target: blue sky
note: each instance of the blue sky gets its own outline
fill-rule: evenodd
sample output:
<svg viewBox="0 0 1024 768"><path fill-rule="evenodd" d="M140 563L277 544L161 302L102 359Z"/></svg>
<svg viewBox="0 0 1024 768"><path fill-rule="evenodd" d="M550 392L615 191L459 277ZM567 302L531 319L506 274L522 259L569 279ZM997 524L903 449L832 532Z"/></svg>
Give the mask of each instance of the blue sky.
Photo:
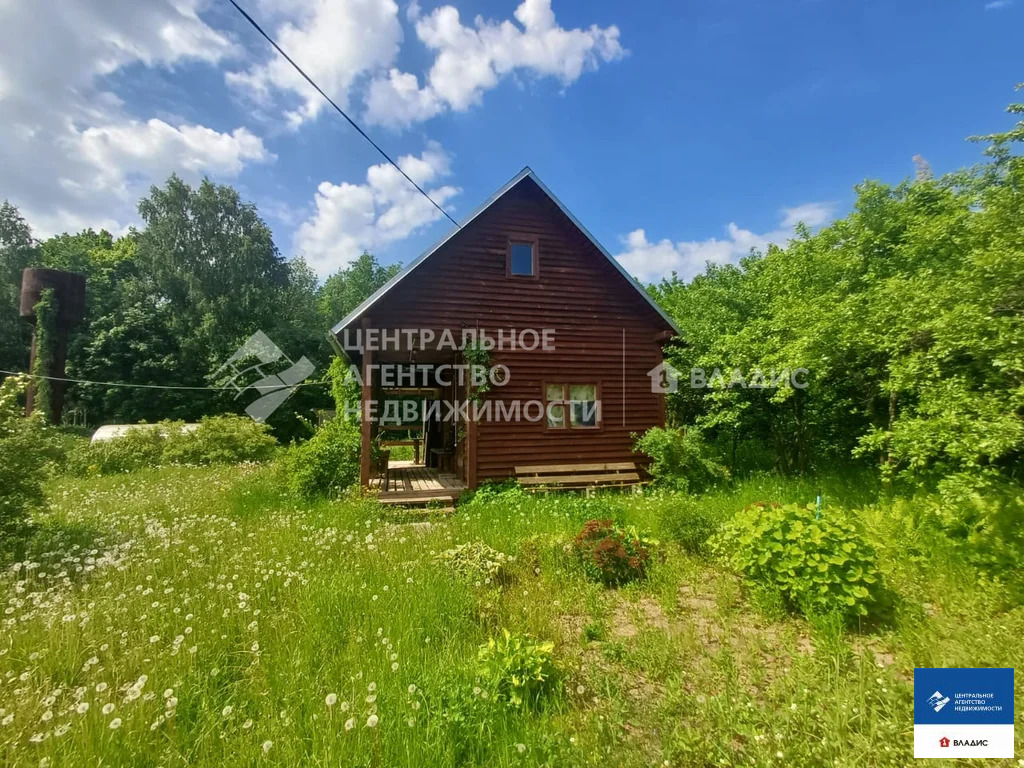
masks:
<svg viewBox="0 0 1024 768"><path fill-rule="evenodd" d="M689 277L707 260L732 261L751 247L786 239L797 218L815 226L850 210L854 185L867 177L896 182L913 173L912 155L921 154L939 174L980 160L980 148L963 140L969 134L999 130L1011 122L1002 112L1024 74L1019 42L1024 0L937 2L806 0L629 3L546 0L432 3L385 0L247 0L246 7L383 146L457 218L464 216L528 164L603 243L643 280L675 270ZM409 261L448 229L427 202L417 197L340 117L328 110L223 0L82 0L74 10L58 0L0 7L0 164L0 194L19 205L39 235L96 225L120 231L138 222L133 206L145 189L174 170L192 181L205 175L236 186L260 207L284 256L302 254L324 276L369 248L385 262Z"/></svg>

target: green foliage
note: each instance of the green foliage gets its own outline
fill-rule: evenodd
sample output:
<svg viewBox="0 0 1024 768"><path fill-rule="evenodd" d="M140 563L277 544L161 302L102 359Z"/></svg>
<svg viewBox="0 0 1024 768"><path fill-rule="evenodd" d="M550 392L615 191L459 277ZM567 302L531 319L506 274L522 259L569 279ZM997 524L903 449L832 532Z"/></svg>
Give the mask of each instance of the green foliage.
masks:
<svg viewBox="0 0 1024 768"><path fill-rule="evenodd" d="M178 433L174 439L164 440L162 463L191 465L230 464L248 461L265 461L272 457L277 444L265 425L245 416L226 414L224 415L203 417L194 431Z"/></svg>
<svg viewBox="0 0 1024 768"><path fill-rule="evenodd" d="M702 492L728 479L729 473L725 467L709 456L709 448L697 430L684 428L668 429L655 427L650 429L637 440L636 449L651 457L652 462L648 469L657 485L679 491Z"/></svg>
<svg viewBox="0 0 1024 768"><path fill-rule="evenodd" d="M310 439L303 443L291 446L284 458L284 467L293 491L305 499L337 495L358 482L360 471L361 434L358 423L339 416L324 423Z"/></svg>
<svg viewBox="0 0 1024 768"><path fill-rule="evenodd" d="M38 410L48 422L53 423L53 385L47 377L52 375L54 361L57 329L58 302L52 289L46 289L41 292L40 300L34 305L35 321L35 336L36 356L32 372L34 386L33 407Z"/></svg>
<svg viewBox="0 0 1024 768"><path fill-rule="evenodd" d="M356 376L350 376L350 360L340 355L332 358L328 371L328 378L331 384L331 392L337 416L344 416L347 409L360 402L361 396L361 389Z"/></svg>
<svg viewBox="0 0 1024 768"><path fill-rule="evenodd" d="M645 577L651 548L657 545L656 541L642 537L634 527L623 527L609 519L587 521L573 541L573 551L588 577L607 586L617 586Z"/></svg>
<svg viewBox="0 0 1024 768"><path fill-rule="evenodd" d="M481 541L460 544L439 554L435 560L460 576L476 583L502 585L510 580L509 565L516 559L489 546Z"/></svg>
<svg viewBox="0 0 1024 768"><path fill-rule="evenodd" d="M397 264L382 266L373 255L365 251L346 267L330 275L325 281L318 295L318 306L325 327L331 327L354 310L361 303L400 271L401 267Z"/></svg>
<svg viewBox="0 0 1024 768"><path fill-rule="evenodd" d="M1003 483L990 486L982 493L972 487L956 495L954 502L950 501L951 490L947 488L946 494L920 495L912 499L898 501L894 506L894 511L912 521L918 526L945 534L964 559L977 567L1002 577L1018 573L1024 556L1024 492L1016 484Z"/></svg>
<svg viewBox="0 0 1024 768"><path fill-rule="evenodd" d="M20 400L28 385L28 377L9 377L0 382L0 543L25 526L29 507L42 501L42 483L46 476L46 465L49 449L47 428L40 413L26 418Z"/></svg>
<svg viewBox="0 0 1024 768"><path fill-rule="evenodd" d="M472 400L479 402L482 398L492 387L489 375L492 363L489 348L481 341L477 339L465 344L461 351L466 364L469 368L470 381L481 380L480 384L472 386L470 396Z"/></svg>
<svg viewBox="0 0 1024 768"><path fill-rule="evenodd" d="M25 267L32 266L37 256L37 247L29 226L15 206L5 200L0 205L0 369L16 371L26 370L29 363L29 350L31 339L31 326L20 317L20 294L22 271Z"/></svg>
<svg viewBox="0 0 1024 768"><path fill-rule="evenodd" d="M879 605L882 594L882 579L876 565L875 553L853 518L840 509L828 508L817 514L813 505L757 503L749 506L727 523L713 541L714 550L723 555L725 561L759 588L777 591L790 609L812 616L835 614L851 621L866 616Z"/></svg>
<svg viewBox="0 0 1024 768"><path fill-rule="evenodd" d="M749 255L736 266L712 266L688 283L673 277L652 289L686 334L686 346L669 347L666 357L676 368L750 372L807 369L807 389L682 388L668 398L670 422L698 425L721 451L734 471L750 469L737 463L748 443L770 448L774 467L789 475L815 469L828 462L856 460L874 463L888 483L939 490L951 480L960 490L945 497L950 504L969 485L980 491L995 479L1021 481L1024 452L1024 353L1019 342L1024 330L1024 159L1008 153L1012 143L1021 141L1018 128L990 136L997 162L937 179L922 177L893 186L869 181L858 187L854 212L811 235L805 228L788 245Z"/></svg>
<svg viewBox="0 0 1024 768"><path fill-rule="evenodd" d="M165 439L176 439L182 422L167 422L150 425L140 425L117 438L91 443L83 447L69 459L69 469L74 474L112 474L132 472L147 467L155 467L160 465Z"/></svg>
<svg viewBox="0 0 1024 768"><path fill-rule="evenodd" d="M151 425L138 425L116 438L83 445L69 455L68 468L73 474L110 474L130 472L144 468L168 465L190 465L194 466L238 463L246 461L264 461L272 456L276 443L264 425L239 415L204 416L195 430L185 430L183 422L164 421Z"/></svg>
<svg viewBox="0 0 1024 768"><path fill-rule="evenodd" d="M530 495L523 487L513 480L500 483L485 483L475 490L467 493L465 503L480 505L497 504L512 505L529 499Z"/></svg>
<svg viewBox="0 0 1024 768"><path fill-rule="evenodd" d="M681 495L668 496L661 512L660 528L666 535L680 544L684 550L692 554L700 554L705 552L708 540L718 529L721 519L719 513L702 499Z"/></svg>
<svg viewBox="0 0 1024 768"><path fill-rule="evenodd" d="M479 648L477 658L477 671L485 688L494 700L509 708L536 707L553 692L560 678L560 673L553 656L554 646L553 642L540 642L528 636L511 634L508 630L504 630L500 638L491 638Z"/></svg>

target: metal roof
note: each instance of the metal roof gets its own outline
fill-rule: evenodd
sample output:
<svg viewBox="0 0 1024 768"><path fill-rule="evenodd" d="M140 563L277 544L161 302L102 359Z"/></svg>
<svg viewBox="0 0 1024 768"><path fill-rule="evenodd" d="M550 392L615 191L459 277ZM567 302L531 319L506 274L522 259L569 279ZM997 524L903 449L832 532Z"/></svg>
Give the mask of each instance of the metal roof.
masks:
<svg viewBox="0 0 1024 768"><path fill-rule="evenodd" d="M558 207L568 218L630 283L660 316L677 334L682 335L680 330L669 316L647 293L643 288L568 209L537 176L528 165L471 214L459 228L455 228L386 283L332 328L328 335L333 345L337 346L337 334L367 311L389 291L459 232L473 221L499 199L526 178L531 179Z"/></svg>

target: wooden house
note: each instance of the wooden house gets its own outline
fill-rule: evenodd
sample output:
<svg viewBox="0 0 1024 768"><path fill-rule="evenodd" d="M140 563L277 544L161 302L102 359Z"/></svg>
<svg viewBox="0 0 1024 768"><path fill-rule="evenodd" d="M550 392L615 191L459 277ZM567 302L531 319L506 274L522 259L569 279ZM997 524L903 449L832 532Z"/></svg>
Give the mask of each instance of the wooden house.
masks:
<svg viewBox="0 0 1024 768"><path fill-rule="evenodd" d="M329 338L361 373L363 403L361 484L382 489L381 500L410 503L432 498L454 498L462 489L515 476L518 468L531 465L596 468L640 460L633 449L635 435L665 421L664 397L652 372L662 363L662 345L679 331L671 320L528 167L518 174L461 225L366 300L332 329ZM487 365L502 368L489 392L475 395L472 381L457 381L451 369L473 357L462 350L467 336L503 341L489 351ZM385 471L373 457L395 444L415 444L415 460ZM469 402L484 413L475 417L438 404ZM413 422L392 423L399 412L413 413ZM419 401L414 409L399 407L402 399Z"/></svg>

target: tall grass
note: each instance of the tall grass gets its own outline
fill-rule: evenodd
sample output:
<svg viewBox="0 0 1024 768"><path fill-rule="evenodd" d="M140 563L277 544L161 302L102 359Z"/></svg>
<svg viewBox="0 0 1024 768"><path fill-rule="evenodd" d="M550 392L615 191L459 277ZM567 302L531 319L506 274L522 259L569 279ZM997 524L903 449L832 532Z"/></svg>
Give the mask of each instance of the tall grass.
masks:
<svg viewBox="0 0 1024 768"><path fill-rule="evenodd" d="M679 496L536 497L517 492L480 497L432 524L402 525L367 500L303 503L290 495L275 468L168 468L117 476L54 481L34 540L0 578L4 604L0 645L0 762L4 765L325 765L381 766L528 765L908 765L910 758L910 682L913 665L1021 665L1024 615L1003 585L961 564L953 550L925 546L927 533L874 512L866 512L887 577L904 602L894 624L864 635L760 611L736 577L664 540L646 581L610 591L587 581L564 547L587 518L612 516L654 532ZM479 646L504 629L554 641L563 677L559 692L537 708L512 710L483 698L474 661ZM863 502L874 492L854 477L802 483L756 477L736 488L698 499L727 515L753 500L811 501L816 493ZM510 581L500 588L460 578L436 562L437 554L459 543L478 540L515 557Z"/></svg>

